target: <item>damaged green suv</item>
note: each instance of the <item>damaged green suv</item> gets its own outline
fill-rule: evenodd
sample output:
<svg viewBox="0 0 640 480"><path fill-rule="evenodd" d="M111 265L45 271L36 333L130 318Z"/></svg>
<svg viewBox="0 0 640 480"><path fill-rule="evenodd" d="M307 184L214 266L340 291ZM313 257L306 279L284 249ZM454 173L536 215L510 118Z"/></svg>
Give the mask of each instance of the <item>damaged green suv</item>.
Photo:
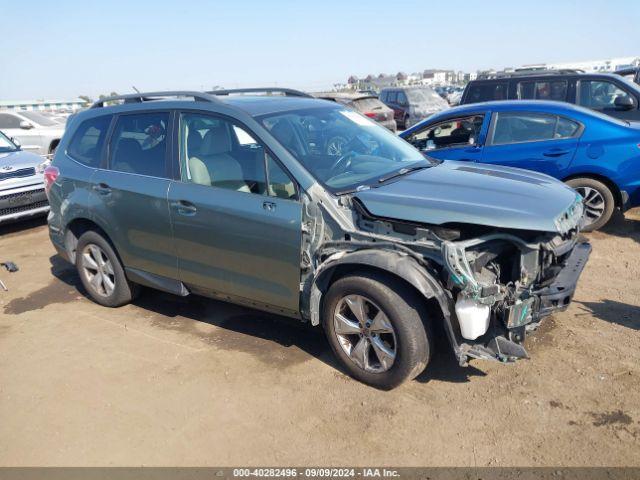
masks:
<svg viewBox="0 0 640 480"><path fill-rule="evenodd" d="M61 256L75 264L86 291L97 303L114 308L133 300L142 285L184 296L194 293L321 324L333 350L348 373L368 384L388 390L421 373L431 357L434 327L441 325L461 366L475 358L506 362L527 356L522 342L545 316L567 308L591 249L579 236L583 201L572 189L546 175L504 167L432 160L369 119L340 105L286 89L146 93L109 98L72 117L51 166L45 172L46 189L51 206L49 217L50 238ZM340 153L332 155L324 146L338 132L344 140Z"/></svg>

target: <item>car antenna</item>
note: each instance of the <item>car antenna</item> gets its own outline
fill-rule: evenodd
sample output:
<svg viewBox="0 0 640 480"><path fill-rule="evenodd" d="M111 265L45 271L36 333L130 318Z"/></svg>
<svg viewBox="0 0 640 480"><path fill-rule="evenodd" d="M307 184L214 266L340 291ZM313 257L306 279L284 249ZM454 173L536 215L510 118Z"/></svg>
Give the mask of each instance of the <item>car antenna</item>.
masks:
<svg viewBox="0 0 640 480"><path fill-rule="evenodd" d="M132 86L133 90L137 93L139 94L141 92L134 86Z"/></svg>

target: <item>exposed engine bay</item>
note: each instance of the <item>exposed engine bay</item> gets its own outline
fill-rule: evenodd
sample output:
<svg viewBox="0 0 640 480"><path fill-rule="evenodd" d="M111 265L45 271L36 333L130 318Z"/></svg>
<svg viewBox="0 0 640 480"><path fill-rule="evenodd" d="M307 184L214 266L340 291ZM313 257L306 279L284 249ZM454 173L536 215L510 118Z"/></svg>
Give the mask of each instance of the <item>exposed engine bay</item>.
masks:
<svg viewBox="0 0 640 480"><path fill-rule="evenodd" d="M499 228L490 226L463 224L430 225L377 217L371 214L356 196L343 196L336 201L306 202L304 225L303 271L301 289L308 289L310 294L300 296L309 299L309 304L300 307L304 317L317 325L319 308L325 286L341 265L362 264L392 272L408 282L440 307L445 330L460 364L465 366L471 358L491 359L506 362L528 357L523 344L528 332L535 330L546 315L568 308L578 279L592 248L579 235L583 204L578 200L556 221L557 232L546 232Z"/></svg>

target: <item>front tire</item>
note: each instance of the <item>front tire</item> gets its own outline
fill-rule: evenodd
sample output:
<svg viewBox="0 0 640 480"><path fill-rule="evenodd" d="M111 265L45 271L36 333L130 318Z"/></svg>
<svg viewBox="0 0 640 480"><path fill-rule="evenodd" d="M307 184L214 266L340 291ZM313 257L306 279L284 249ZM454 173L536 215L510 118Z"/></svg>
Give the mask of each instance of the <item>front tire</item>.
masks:
<svg viewBox="0 0 640 480"><path fill-rule="evenodd" d="M137 296L140 287L127 279L119 259L111 245L103 236L94 231L87 231L79 237L76 252L76 267L83 285L89 295L95 302L108 307L118 307L128 303Z"/></svg>
<svg viewBox="0 0 640 480"><path fill-rule="evenodd" d="M575 178L565 182L570 186L576 190L584 199L585 217L586 223L583 229L584 233L597 230L607 224L611 217L615 208L615 200L612 191L603 183L597 180L590 178Z"/></svg>
<svg viewBox="0 0 640 480"><path fill-rule="evenodd" d="M387 390L394 388L420 374L429 362L431 351L430 338L423 322L424 316L421 299L413 291L386 275L373 272L364 272L337 279L329 289L323 302L323 324L326 335L334 353L344 367L354 378L374 387Z"/></svg>

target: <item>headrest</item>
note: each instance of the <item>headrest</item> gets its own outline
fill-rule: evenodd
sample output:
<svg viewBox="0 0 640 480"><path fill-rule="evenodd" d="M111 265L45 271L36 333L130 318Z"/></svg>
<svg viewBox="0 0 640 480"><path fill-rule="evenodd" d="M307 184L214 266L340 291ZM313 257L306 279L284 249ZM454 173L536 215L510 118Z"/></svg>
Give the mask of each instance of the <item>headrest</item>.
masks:
<svg viewBox="0 0 640 480"><path fill-rule="evenodd" d="M200 151L203 143L203 139L201 135L198 130L191 128L188 134L187 140L187 144L189 156L193 156L197 155Z"/></svg>
<svg viewBox="0 0 640 480"><path fill-rule="evenodd" d="M231 152L231 143L228 131L225 125L221 125L212 128L205 134L201 149L202 155L213 155Z"/></svg>

